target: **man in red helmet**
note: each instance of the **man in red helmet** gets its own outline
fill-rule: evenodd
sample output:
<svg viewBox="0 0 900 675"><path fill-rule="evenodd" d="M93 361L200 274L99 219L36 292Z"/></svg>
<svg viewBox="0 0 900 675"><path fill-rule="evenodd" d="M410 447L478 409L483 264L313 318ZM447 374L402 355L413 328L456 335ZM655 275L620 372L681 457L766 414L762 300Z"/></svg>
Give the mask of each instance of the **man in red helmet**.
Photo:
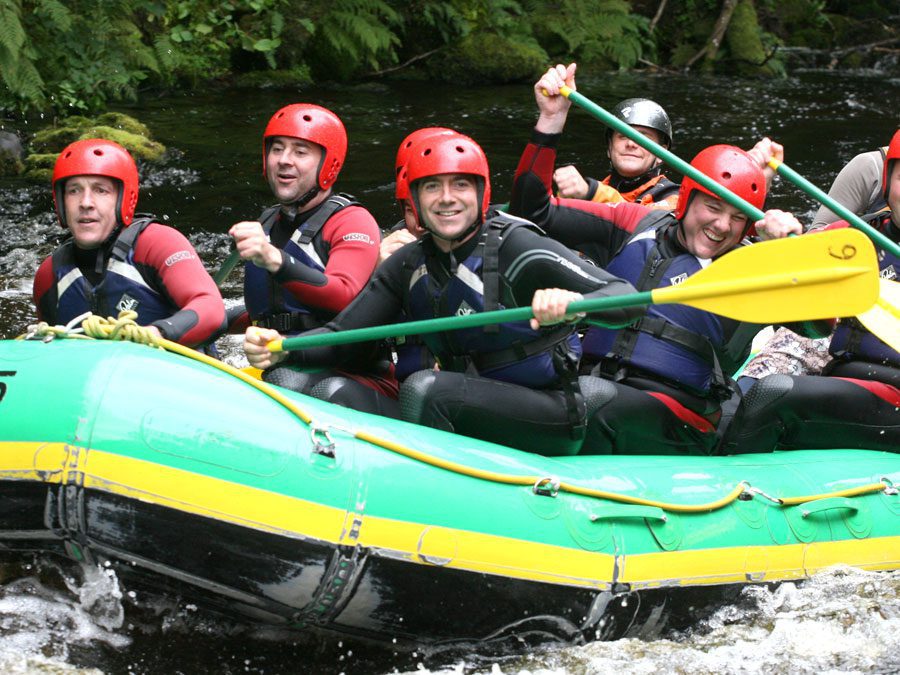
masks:
<svg viewBox="0 0 900 675"><path fill-rule="evenodd" d="M352 301L368 281L377 263L380 234L375 218L349 195L335 193L333 188L347 153L347 135L343 123L332 111L313 104L299 103L280 108L269 120L263 138L263 174L279 204L265 211L257 221L237 222L229 231L245 264L244 297L249 319L256 326L274 329L288 335L324 325ZM374 350L358 363L347 363L344 374L395 398L396 386L386 354ZM317 383L335 373L309 373L287 367L265 372L264 380L308 394Z"/></svg>
<svg viewBox="0 0 900 675"><path fill-rule="evenodd" d="M152 327L163 337L193 347L207 343L225 328L225 312L222 297L190 243L175 229L157 222L153 216L135 213L138 196L138 173L134 160L126 150L114 142L102 139L90 139L71 143L57 158L52 179L54 202L59 223L71 232L72 237L41 263L34 280L33 296L39 318L52 324L66 324L85 313L116 317L123 310L136 310L138 323Z"/></svg>
<svg viewBox="0 0 900 675"><path fill-rule="evenodd" d="M368 286L353 303L323 329L330 332L390 323L401 313L413 321L493 310L501 307L532 306L535 319L421 336L437 359L441 369L426 369L411 374L401 386L401 413L406 420L549 455L575 454L580 449L586 416L593 405L593 393L580 388L575 374L580 348L573 324L565 323L567 305L574 300L632 292L632 286L591 265L560 244L540 234L531 223L502 214L488 215L490 180L487 159L476 141L461 135L440 135L423 139L411 147L406 165L411 205L417 222L426 232L421 239L398 250L379 267ZM271 353L265 345L279 337L276 332L248 329L244 346L251 363L261 368L288 359L307 366L331 365L354 356L359 347L353 344L287 353ZM640 308L601 313L598 318L620 326L642 315Z"/></svg>
<svg viewBox="0 0 900 675"><path fill-rule="evenodd" d="M855 318L842 318L831 339L829 349L832 360L823 371L823 376L797 376L778 374L762 378L749 390L723 440L722 453L758 452L764 450L804 448L866 448L900 453L900 353L879 339ZM900 130L897 130L886 150L881 178L882 190L879 196L888 206L864 217L872 226L894 242L900 242ZM896 283L900 270L900 258L876 244L882 279ZM837 221L824 229L848 227L847 221Z"/></svg>
<svg viewBox="0 0 900 675"><path fill-rule="evenodd" d="M622 329L590 328L583 339L582 374L588 374L604 392L605 402L593 416L582 452L628 454L709 453L715 445L722 401L731 398L733 390L728 375L741 363L758 328L683 305L651 306L642 321ZM634 203L603 204L551 197L551 183L557 144L571 103L559 93L563 84L575 89L575 65L552 67L534 87L540 117L517 170L509 211L530 219L562 243L581 251L604 269L631 282L641 291L678 284L719 256L739 245L752 224L745 215L687 177L682 183L676 212L653 210ZM757 161L735 146L717 145L701 151L691 164L760 209L765 204L766 178ZM759 236L773 238L803 231L800 225L791 215L772 210L756 226Z"/></svg>

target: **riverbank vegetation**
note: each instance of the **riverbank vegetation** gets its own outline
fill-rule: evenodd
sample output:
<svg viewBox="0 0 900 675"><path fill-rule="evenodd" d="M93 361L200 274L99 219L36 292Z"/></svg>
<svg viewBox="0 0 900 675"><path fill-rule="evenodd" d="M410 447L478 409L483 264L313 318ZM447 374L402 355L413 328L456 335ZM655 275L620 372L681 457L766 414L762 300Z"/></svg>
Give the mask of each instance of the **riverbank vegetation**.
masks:
<svg viewBox="0 0 900 675"><path fill-rule="evenodd" d="M858 64L875 51L900 49L900 35L887 3L874 0L493 0L106 0L0 0L0 111L6 119L44 113L62 116L100 111L109 102L134 99L145 88L173 90L218 83L242 86L292 85L389 77L423 77L457 83L529 81L555 60L576 60L595 69L657 68L772 76L783 75L793 53L819 57L823 65Z"/></svg>

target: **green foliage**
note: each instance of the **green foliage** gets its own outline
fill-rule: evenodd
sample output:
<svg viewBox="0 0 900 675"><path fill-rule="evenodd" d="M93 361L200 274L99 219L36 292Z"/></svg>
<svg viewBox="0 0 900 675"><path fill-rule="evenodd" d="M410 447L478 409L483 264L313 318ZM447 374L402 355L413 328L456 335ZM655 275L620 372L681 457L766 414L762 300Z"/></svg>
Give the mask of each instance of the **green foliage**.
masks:
<svg viewBox="0 0 900 675"><path fill-rule="evenodd" d="M0 93L0 108L15 110L49 106L59 111L84 110L98 107L110 98L134 98L139 83L157 64L152 52L143 42L140 31L130 18L135 0L108 0L102 4L91 0L71 0L65 4L57 0L0 0L0 66L6 90Z"/></svg>
<svg viewBox="0 0 900 675"><path fill-rule="evenodd" d="M739 74L750 75L773 75L774 71L766 60L767 55L764 47L755 9L752 0L740 0L735 9L725 36L725 42L728 47L731 65Z"/></svg>
<svg viewBox="0 0 900 675"><path fill-rule="evenodd" d="M461 84L492 82L500 83L519 82L530 82L540 75L550 58L538 45L490 33L471 33L456 46L430 62L428 71L436 79Z"/></svg>
<svg viewBox="0 0 900 675"><path fill-rule="evenodd" d="M316 23L317 29L313 43L315 53L312 57L315 68L313 72L325 79L347 79L365 69L379 70L383 65L397 63L397 49L400 44L399 32L402 27L402 16L384 0L333 0Z"/></svg>
<svg viewBox="0 0 900 675"><path fill-rule="evenodd" d="M544 25L549 34L555 37L556 50L568 59L620 68L633 68L645 53L652 50L652 44L648 36L649 21L644 17L630 13L630 4L624 0L563 0L558 6L541 5L545 8L532 15L532 24Z"/></svg>

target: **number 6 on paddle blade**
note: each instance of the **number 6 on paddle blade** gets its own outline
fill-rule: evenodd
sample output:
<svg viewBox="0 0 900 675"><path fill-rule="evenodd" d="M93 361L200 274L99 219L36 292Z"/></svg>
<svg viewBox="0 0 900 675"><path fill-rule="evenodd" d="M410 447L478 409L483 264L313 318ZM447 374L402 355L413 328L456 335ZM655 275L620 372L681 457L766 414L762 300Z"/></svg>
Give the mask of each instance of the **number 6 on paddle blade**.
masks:
<svg viewBox="0 0 900 675"><path fill-rule="evenodd" d="M877 258L871 241L860 232L849 229L841 229L756 244L739 248L723 256L721 260L692 276L681 285L654 290L652 294L654 302L681 303L740 320L758 323L774 323L851 316L867 311L877 300L879 291Z"/></svg>
<svg viewBox="0 0 900 675"><path fill-rule="evenodd" d="M882 341L896 351L900 352L900 283L893 281L882 279L880 283L881 292L878 299L871 309L857 315L858 320Z"/></svg>

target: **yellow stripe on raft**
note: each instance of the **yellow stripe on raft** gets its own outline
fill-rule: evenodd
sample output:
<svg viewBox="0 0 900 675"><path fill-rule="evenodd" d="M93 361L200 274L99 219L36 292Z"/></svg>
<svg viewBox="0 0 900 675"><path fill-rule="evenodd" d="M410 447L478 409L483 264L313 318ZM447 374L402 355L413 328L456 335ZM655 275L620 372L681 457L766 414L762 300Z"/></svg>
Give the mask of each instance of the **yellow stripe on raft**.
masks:
<svg viewBox="0 0 900 675"><path fill-rule="evenodd" d="M834 564L844 563L871 570L900 568L900 537L764 546L755 546L633 554L621 556L462 530L359 514L276 493L115 454L56 443L0 442L0 480L27 480L53 484L72 483L189 513L285 536L315 539L326 543L369 547L379 555L415 562L518 579L607 590L614 583L629 584L635 589L670 586L774 581L801 578ZM88 456L90 471L85 471Z"/></svg>

